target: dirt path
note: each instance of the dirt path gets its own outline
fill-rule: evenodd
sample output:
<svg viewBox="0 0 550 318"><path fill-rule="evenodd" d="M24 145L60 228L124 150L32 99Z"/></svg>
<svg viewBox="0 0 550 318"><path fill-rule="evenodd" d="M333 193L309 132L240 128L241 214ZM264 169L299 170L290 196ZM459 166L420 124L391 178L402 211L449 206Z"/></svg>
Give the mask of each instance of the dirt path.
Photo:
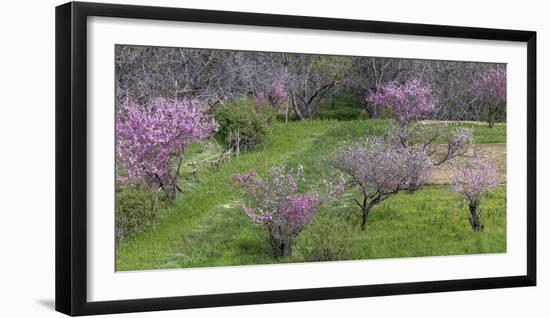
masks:
<svg viewBox="0 0 550 318"><path fill-rule="evenodd" d="M495 160L500 176L501 183L506 183L506 144L476 144L474 146L477 151L483 154L487 155L491 157ZM433 175L429 182L435 184L447 184L452 182L452 172L450 162L447 162L439 166L434 169Z"/></svg>
<svg viewBox="0 0 550 318"><path fill-rule="evenodd" d="M423 120L418 122L421 124L445 124L443 123L454 124L458 123L461 124L472 124L479 125L488 126L488 123L483 121L453 121L435 120ZM505 125L505 123L495 123L492 125Z"/></svg>

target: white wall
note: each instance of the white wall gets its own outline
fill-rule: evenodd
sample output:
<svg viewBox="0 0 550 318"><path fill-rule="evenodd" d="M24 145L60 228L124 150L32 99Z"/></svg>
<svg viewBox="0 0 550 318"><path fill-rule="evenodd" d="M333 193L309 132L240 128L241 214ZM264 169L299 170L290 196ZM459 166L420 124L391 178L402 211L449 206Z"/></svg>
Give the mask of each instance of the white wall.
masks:
<svg viewBox="0 0 550 318"><path fill-rule="evenodd" d="M53 311L54 281L54 7L62 1L26 0L4 4L1 15L0 92L0 199L0 317L59 317L63 315ZM549 152L544 146L544 138L550 138L550 125L543 126L543 120L550 120L548 108L542 107L550 102L550 92L546 89L550 74L546 57L550 56L550 23L544 1L485 1L475 0L447 1L408 0L394 1L370 1L344 0L326 2L316 1L279 0L268 4L253 0L125 1L111 1L119 3L149 4L198 8L380 20L534 30L538 32L538 162L550 161ZM292 317L299 315L323 317L360 315L364 316L455 317L482 317L545 316L549 314L550 280L548 266L550 235L543 231L550 219L545 213L550 207L550 201L541 181L550 176L548 167L538 165L539 287L356 299L223 308L121 315L115 317L217 317Z"/></svg>

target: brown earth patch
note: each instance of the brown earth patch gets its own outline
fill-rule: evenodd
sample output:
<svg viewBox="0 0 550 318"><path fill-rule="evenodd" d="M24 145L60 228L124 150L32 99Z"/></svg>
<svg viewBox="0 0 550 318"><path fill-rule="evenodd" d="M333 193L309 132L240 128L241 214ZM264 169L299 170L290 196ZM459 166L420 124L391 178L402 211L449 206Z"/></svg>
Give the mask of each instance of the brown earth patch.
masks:
<svg viewBox="0 0 550 318"><path fill-rule="evenodd" d="M434 168L432 178L427 182L434 184L448 184L453 181L452 162L456 160L469 160L468 156L470 156L476 151L481 154L489 156L495 160L500 177L500 183L506 183L506 144L475 144L468 152L465 157L455 158L441 165ZM445 151L445 145L441 145L441 152Z"/></svg>
<svg viewBox="0 0 550 318"><path fill-rule="evenodd" d="M423 120L418 122L421 124L443 124L447 123L450 124L454 123L467 124L471 124L488 126L488 124L487 122L477 121L452 121L434 120ZM495 123L492 125L503 125L506 123Z"/></svg>

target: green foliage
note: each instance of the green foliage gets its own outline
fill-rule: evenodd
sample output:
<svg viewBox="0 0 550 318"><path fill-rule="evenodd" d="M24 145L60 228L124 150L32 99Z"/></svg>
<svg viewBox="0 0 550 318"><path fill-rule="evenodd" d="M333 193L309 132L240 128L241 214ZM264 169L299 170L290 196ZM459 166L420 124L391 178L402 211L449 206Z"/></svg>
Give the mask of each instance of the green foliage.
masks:
<svg viewBox="0 0 550 318"><path fill-rule="evenodd" d="M344 92L335 96L330 100L322 104L318 113L316 114L319 119L353 120L360 119L368 119L368 112L360 108L360 103L359 98L356 94L348 92Z"/></svg>
<svg viewBox="0 0 550 318"><path fill-rule="evenodd" d="M320 110L317 116L320 119L326 119L347 120L368 119L368 114L366 111L356 108L346 107L348 108L326 109Z"/></svg>
<svg viewBox="0 0 550 318"><path fill-rule="evenodd" d="M268 122L273 115L267 111L256 111L254 106L255 102L248 98L244 98L235 100L215 110L215 118L220 126L218 134L224 141L227 147L238 147L240 151L252 150L258 148L264 143L267 132Z"/></svg>
<svg viewBox="0 0 550 318"><path fill-rule="evenodd" d="M329 261L350 259L353 257L352 248L353 241L351 239L357 230L340 218L336 216L318 216L312 224L307 227L300 236L296 245L297 254L301 255L305 261Z"/></svg>
<svg viewBox="0 0 550 318"><path fill-rule="evenodd" d="M155 222L156 218L155 207L155 195L153 191L139 186L125 186L116 189L115 228L115 235L118 242L130 237L142 231Z"/></svg>
<svg viewBox="0 0 550 318"><path fill-rule="evenodd" d="M506 122L506 104L504 103L500 103L491 107L487 106L483 108L480 119L483 121L488 122L490 118L491 115L492 117L494 122L500 123L505 122Z"/></svg>

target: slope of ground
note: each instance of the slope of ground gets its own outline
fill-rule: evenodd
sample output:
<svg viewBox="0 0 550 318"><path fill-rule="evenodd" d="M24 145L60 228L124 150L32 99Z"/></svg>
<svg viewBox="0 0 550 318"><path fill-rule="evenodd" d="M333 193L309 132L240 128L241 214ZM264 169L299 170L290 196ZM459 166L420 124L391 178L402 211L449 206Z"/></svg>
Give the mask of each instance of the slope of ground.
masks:
<svg viewBox="0 0 550 318"><path fill-rule="evenodd" d="M242 155L216 169L198 168L196 181L188 176L185 190L171 206L159 212L159 223L138 235L116 245L116 271L169 268L297 262L308 260L323 260L327 250L334 250L335 258L348 259L362 259L506 252L505 183L487 197L481 205L482 216L486 227L481 233L473 233L467 219L468 211L458 196L448 190L445 166L436 172L433 182L414 194L399 194L374 208L368 232L359 230L360 212L351 202L356 193L351 189L330 205L323 208L297 241L294 256L281 260L273 259L266 230L251 223L241 211L242 197L231 188L233 174L254 171L266 177L273 165L295 166L300 163L305 167L306 178L315 185L325 178L329 178L336 173L329 168L331 154L343 143L351 142L366 135L381 134L388 124L381 120L360 121L313 121L284 124L276 123L271 127L268 141L263 149ZM480 146L491 152L501 164L505 157L505 125L492 127L466 124L474 130L475 142L491 144ZM209 157L217 151L214 147L203 152L198 151L190 156L190 160ZM310 246L318 246L319 250L312 250Z"/></svg>

